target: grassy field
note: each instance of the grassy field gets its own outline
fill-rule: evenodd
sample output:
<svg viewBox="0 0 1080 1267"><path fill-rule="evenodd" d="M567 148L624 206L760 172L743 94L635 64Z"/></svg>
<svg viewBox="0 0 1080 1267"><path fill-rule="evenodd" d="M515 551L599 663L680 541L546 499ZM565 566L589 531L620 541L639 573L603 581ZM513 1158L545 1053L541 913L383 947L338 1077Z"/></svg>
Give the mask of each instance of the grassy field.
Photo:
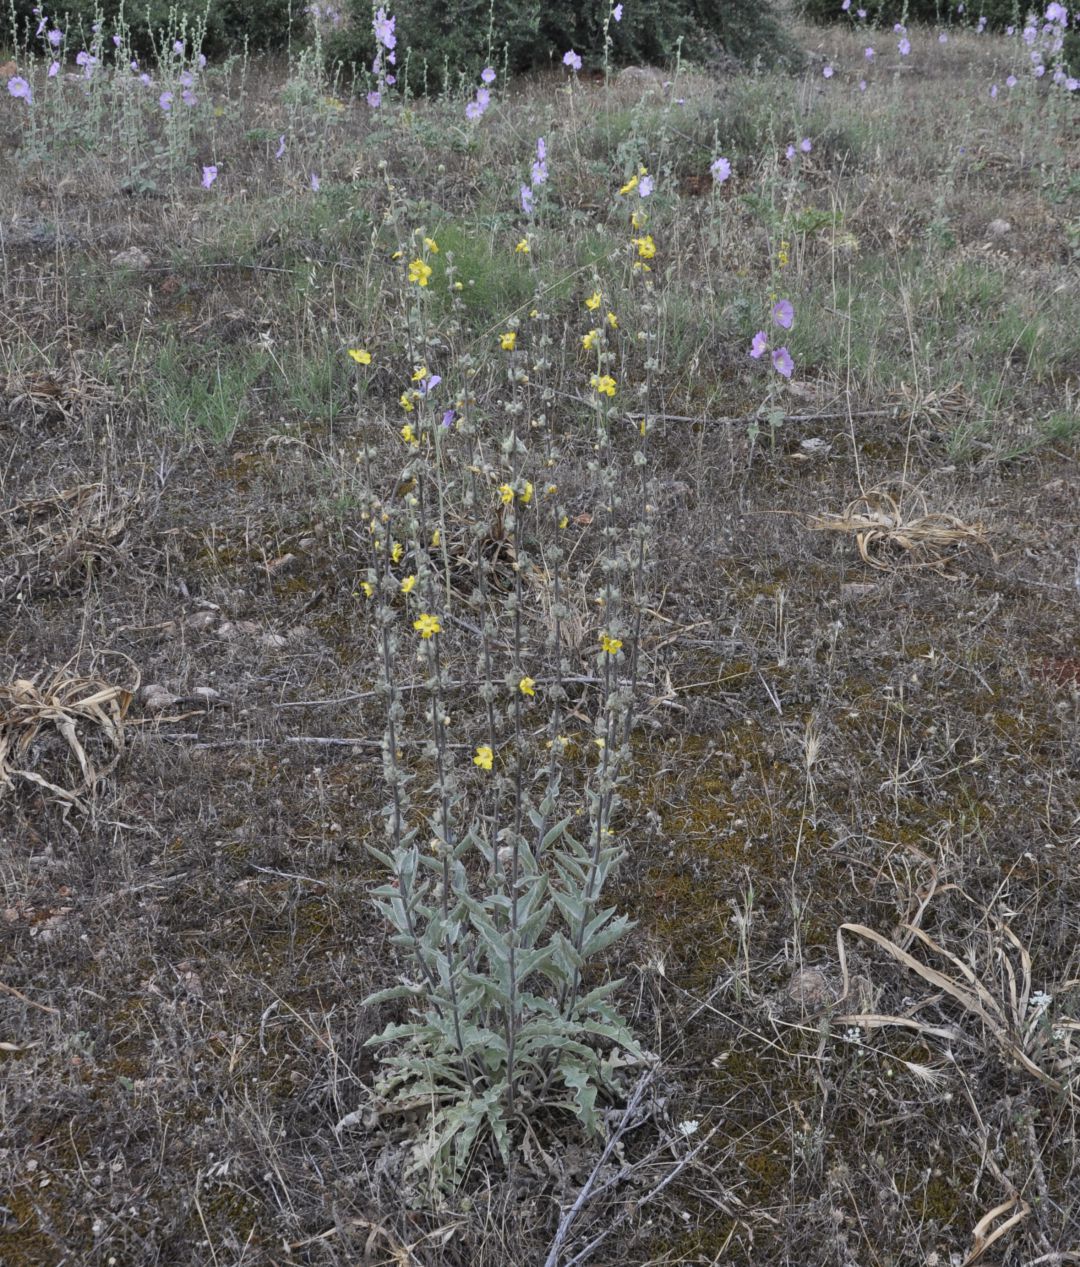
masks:
<svg viewBox="0 0 1080 1267"><path fill-rule="evenodd" d="M35 99L0 99L0 1260L6 1267L609 1264L1060 1265L1080 1260L1080 100L1032 74L1022 43L969 30L913 31L906 58L891 34L796 28L805 73L550 74L495 87L483 118L466 120L463 100L368 105L323 81L313 62L159 65L149 86L104 67L46 78L15 57ZM520 829L530 806L618 844L604 898L636 922L582 973L583 988L618 978L615 1002L640 1046L601 1043L614 1069L591 1137L548 1084L509 1111L510 1167L480 1134L452 1191L408 1168L433 1119L423 1094L401 1111L376 1091L381 1050L367 1042L406 1009L364 999L416 972L370 895L386 882L387 802L396 788L437 861L449 823ZM493 843L461 883L512 887Z"/></svg>

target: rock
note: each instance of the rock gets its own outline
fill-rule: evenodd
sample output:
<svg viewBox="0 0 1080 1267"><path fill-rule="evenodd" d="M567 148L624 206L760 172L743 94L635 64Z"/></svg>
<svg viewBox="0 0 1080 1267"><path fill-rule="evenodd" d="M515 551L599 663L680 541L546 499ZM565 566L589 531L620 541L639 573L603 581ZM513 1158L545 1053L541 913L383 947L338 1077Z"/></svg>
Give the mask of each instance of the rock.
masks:
<svg viewBox="0 0 1080 1267"><path fill-rule="evenodd" d="M116 253L111 257L110 262L114 267L125 267L141 271L150 267L151 261L149 256L139 248L134 246Z"/></svg>
<svg viewBox="0 0 1080 1267"><path fill-rule="evenodd" d="M197 632L205 631L211 628L218 620L218 614L212 611L199 611L189 615L184 622L187 628Z"/></svg>
<svg viewBox="0 0 1080 1267"><path fill-rule="evenodd" d="M191 693L192 697L196 700L207 704L211 704L218 701L222 698L219 691L211 687L202 686L194 688Z"/></svg>
<svg viewBox="0 0 1080 1267"><path fill-rule="evenodd" d="M259 644L263 647L269 650L279 650L285 647L289 640L284 636L280 634L271 632L264 632L259 639Z"/></svg>
<svg viewBox="0 0 1080 1267"><path fill-rule="evenodd" d="M1007 221L1000 218L996 218L988 224L986 232L988 237L995 238L1003 238L1011 231L1012 225Z"/></svg>

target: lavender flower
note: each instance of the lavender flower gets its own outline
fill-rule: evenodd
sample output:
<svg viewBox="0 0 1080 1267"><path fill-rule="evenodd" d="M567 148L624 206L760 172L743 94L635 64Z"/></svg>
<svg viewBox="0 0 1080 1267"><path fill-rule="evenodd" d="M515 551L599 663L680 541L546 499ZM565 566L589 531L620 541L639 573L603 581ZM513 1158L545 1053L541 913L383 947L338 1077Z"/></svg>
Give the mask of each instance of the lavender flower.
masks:
<svg viewBox="0 0 1080 1267"><path fill-rule="evenodd" d="M173 42L173 53L178 56L183 56L185 49L185 44L183 40L178 39Z"/></svg>
<svg viewBox="0 0 1080 1267"><path fill-rule="evenodd" d="M310 178L310 187L313 192L319 192L321 184L319 173L312 172Z"/></svg>
<svg viewBox="0 0 1080 1267"><path fill-rule="evenodd" d="M638 193L642 198L650 196L654 189L654 178L650 175L646 175L640 178L638 185Z"/></svg>
<svg viewBox="0 0 1080 1267"><path fill-rule="evenodd" d="M767 346L767 337L765 331L758 331L753 338L749 354L752 359L760 359L766 350Z"/></svg>
<svg viewBox="0 0 1080 1267"><path fill-rule="evenodd" d="M217 178L218 172L218 167L212 164L203 166L202 171L202 179L201 184L204 189L209 189Z"/></svg>
<svg viewBox="0 0 1080 1267"><path fill-rule="evenodd" d="M497 72L491 67L485 67L481 72L480 78L485 85L489 85L493 83L497 77Z"/></svg>
<svg viewBox="0 0 1080 1267"><path fill-rule="evenodd" d="M562 60L564 65L576 72L580 71L582 67L582 58L572 49L565 53Z"/></svg>
<svg viewBox="0 0 1080 1267"><path fill-rule="evenodd" d="M812 143L810 138L803 138L799 144L799 149L804 153L810 153L812 149Z"/></svg>
<svg viewBox="0 0 1080 1267"><path fill-rule="evenodd" d="M378 109L381 105L381 93L375 89L367 93L366 100L369 107L373 109Z"/></svg>
<svg viewBox="0 0 1080 1267"><path fill-rule="evenodd" d="M173 101L173 94L169 90L161 93L158 99L158 104L162 111L168 112L172 109Z"/></svg>
<svg viewBox="0 0 1080 1267"><path fill-rule="evenodd" d="M523 212L527 215L531 215L533 211L533 190L527 185L523 184L520 188L520 196Z"/></svg>
<svg viewBox="0 0 1080 1267"><path fill-rule="evenodd" d="M898 42L898 49L901 56L906 56L910 54L911 48L910 41L905 37Z"/></svg>
<svg viewBox="0 0 1080 1267"><path fill-rule="evenodd" d="M48 68L47 77L51 79L56 77L60 69L60 65L59 61L54 60Z"/></svg>
<svg viewBox="0 0 1080 1267"><path fill-rule="evenodd" d="M281 134L279 137L279 143L274 155L275 159L280 159L284 156L286 148L285 138L285 134Z"/></svg>
<svg viewBox="0 0 1080 1267"><path fill-rule="evenodd" d="M715 183L719 184L725 181L730 177L732 168L729 160L724 157L718 157L710 164L710 171Z"/></svg>
<svg viewBox="0 0 1080 1267"><path fill-rule="evenodd" d="M614 9L612 11L612 16L615 22L621 22L623 15L623 5L620 3L615 5Z"/></svg>
<svg viewBox="0 0 1080 1267"><path fill-rule="evenodd" d="M455 411L451 408L442 413L441 424L444 428L449 428L453 423L455 416Z"/></svg>
<svg viewBox="0 0 1080 1267"><path fill-rule="evenodd" d="M54 28L48 32L48 41L54 48L59 46L63 39L63 32L58 28Z"/></svg>
<svg viewBox="0 0 1080 1267"><path fill-rule="evenodd" d="M833 67L830 65L826 65L823 69L823 78L829 79L833 77L834 73Z"/></svg>
<svg viewBox="0 0 1080 1267"><path fill-rule="evenodd" d="M12 97L17 99L21 98L30 103L32 102L32 90L30 85L26 79L17 75L8 79L7 86L9 92Z"/></svg>

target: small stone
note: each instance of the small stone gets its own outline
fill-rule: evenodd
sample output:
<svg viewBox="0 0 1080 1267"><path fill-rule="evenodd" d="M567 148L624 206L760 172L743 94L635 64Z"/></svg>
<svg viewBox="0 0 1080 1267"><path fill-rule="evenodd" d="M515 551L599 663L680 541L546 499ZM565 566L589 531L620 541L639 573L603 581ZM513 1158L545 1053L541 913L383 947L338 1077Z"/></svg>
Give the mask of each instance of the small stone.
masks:
<svg viewBox="0 0 1080 1267"><path fill-rule="evenodd" d="M1012 227L1009 221L1000 218L996 218L987 225L987 236L993 238L1003 238L1010 232Z"/></svg>
<svg viewBox="0 0 1080 1267"><path fill-rule="evenodd" d="M205 631L213 627L218 619L217 613L207 610L192 613L186 617L184 623L187 628L197 632Z"/></svg>
<svg viewBox="0 0 1080 1267"><path fill-rule="evenodd" d="M266 632L261 635L259 639L260 645L269 650L279 650L285 647L289 640L284 636L280 634L272 632Z"/></svg>
<svg viewBox="0 0 1080 1267"><path fill-rule="evenodd" d="M191 694L197 700L209 704L219 701L221 698L221 693L214 688L205 686L195 687Z"/></svg>

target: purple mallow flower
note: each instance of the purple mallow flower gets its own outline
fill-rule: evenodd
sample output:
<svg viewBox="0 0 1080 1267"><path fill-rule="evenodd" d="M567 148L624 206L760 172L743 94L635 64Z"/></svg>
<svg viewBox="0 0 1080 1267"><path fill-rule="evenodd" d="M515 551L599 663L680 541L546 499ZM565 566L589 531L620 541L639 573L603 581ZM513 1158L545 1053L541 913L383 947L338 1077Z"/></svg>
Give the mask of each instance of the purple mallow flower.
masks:
<svg viewBox="0 0 1080 1267"><path fill-rule="evenodd" d="M710 166L710 171L715 183L719 184L725 181L730 177L732 168L729 160L724 157L719 157L714 160Z"/></svg>
<svg viewBox="0 0 1080 1267"><path fill-rule="evenodd" d="M527 185L523 184L520 188L520 196L523 212L527 215L531 215L533 210L533 190Z"/></svg>
<svg viewBox="0 0 1080 1267"><path fill-rule="evenodd" d="M902 57L910 54L911 48L910 41L905 37L898 42L898 50Z"/></svg>
<svg viewBox="0 0 1080 1267"><path fill-rule="evenodd" d="M749 355L754 359L758 359L765 353L767 346L767 337L765 331L758 331L753 338Z"/></svg>
<svg viewBox="0 0 1080 1267"><path fill-rule="evenodd" d="M774 324L785 329L790 329L793 323L794 315L793 305L786 299L780 299L773 308L771 316Z"/></svg>
<svg viewBox="0 0 1080 1267"><path fill-rule="evenodd" d="M321 184L319 173L312 172L310 178L310 187L313 192L319 192Z"/></svg>
<svg viewBox="0 0 1080 1267"><path fill-rule="evenodd" d="M823 69L823 78L829 79L833 77L834 73L833 67L830 65L826 65Z"/></svg>
<svg viewBox="0 0 1080 1267"><path fill-rule="evenodd" d="M785 346L773 351L772 356L772 363L775 370L785 378L791 378L794 368L794 363L788 350Z"/></svg>
<svg viewBox="0 0 1080 1267"><path fill-rule="evenodd" d="M452 408L445 411L442 416L441 423L444 428L449 428L453 423L455 416L455 412Z"/></svg>
<svg viewBox="0 0 1080 1267"><path fill-rule="evenodd" d="M159 106L164 112L168 112L172 109L173 101L173 93L166 91L160 94L158 101Z"/></svg>
<svg viewBox="0 0 1080 1267"><path fill-rule="evenodd" d="M59 46L63 39L63 32L58 28L54 28L48 32L48 41L54 48Z"/></svg>
<svg viewBox="0 0 1080 1267"><path fill-rule="evenodd" d="M30 85L26 79L17 75L8 79L7 86L9 92L11 96L17 99L25 99L28 103L32 102L32 90Z"/></svg>
<svg viewBox="0 0 1080 1267"><path fill-rule="evenodd" d="M274 155L275 159L280 159L284 156L286 148L285 135L281 134L279 137L279 143Z"/></svg>
<svg viewBox="0 0 1080 1267"><path fill-rule="evenodd" d="M376 40L387 50L393 50L396 46L396 36L395 32L396 20L393 16L387 16L384 8L380 7L377 11L373 23L373 28Z"/></svg>
<svg viewBox="0 0 1080 1267"><path fill-rule="evenodd" d="M612 13L613 19L617 22L621 22L623 15L623 5L620 3L614 6Z"/></svg>
<svg viewBox="0 0 1080 1267"><path fill-rule="evenodd" d="M202 171L202 179L201 184L204 189L210 189L217 178L218 172L218 167L214 164L203 166Z"/></svg>
<svg viewBox="0 0 1080 1267"><path fill-rule="evenodd" d="M485 85L491 85L497 77L497 72L491 67L485 67L482 71L480 77L482 81Z"/></svg>
<svg viewBox="0 0 1080 1267"><path fill-rule="evenodd" d="M647 197L651 195L654 189L654 178L648 174L640 178L638 186L638 192L641 197Z"/></svg>
<svg viewBox="0 0 1080 1267"><path fill-rule="evenodd" d="M367 93L366 100L370 108L375 109L381 107L381 96L380 92L376 90L372 90Z"/></svg>
<svg viewBox="0 0 1080 1267"><path fill-rule="evenodd" d="M581 70L582 66L582 58L572 49L565 53L562 60L564 65L576 72Z"/></svg>

